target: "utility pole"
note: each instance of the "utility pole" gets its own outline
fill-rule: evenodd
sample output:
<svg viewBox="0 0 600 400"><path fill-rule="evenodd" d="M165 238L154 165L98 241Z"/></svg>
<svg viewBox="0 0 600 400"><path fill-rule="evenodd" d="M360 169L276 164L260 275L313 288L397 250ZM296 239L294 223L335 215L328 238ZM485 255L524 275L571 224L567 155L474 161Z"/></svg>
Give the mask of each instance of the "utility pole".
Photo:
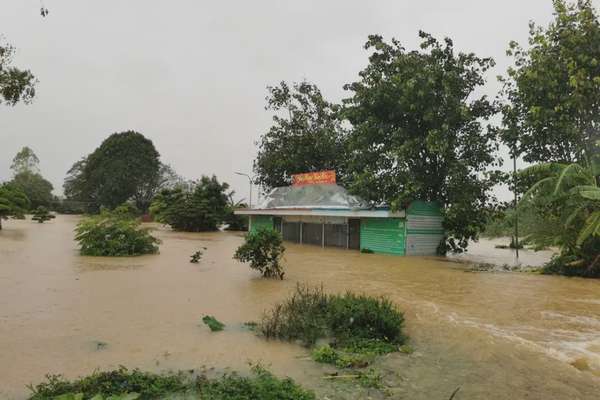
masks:
<svg viewBox="0 0 600 400"><path fill-rule="evenodd" d="M519 229L518 222L519 224L518 213L518 200L517 177L517 157L516 152L513 148L513 179L514 203L515 222L514 243L515 247L517 263L519 259Z"/></svg>
<svg viewBox="0 0 600 400"><path fill-rule="evenodd" d="M243 173L239 172L235 172L235 174L248 177L249 183L249 207L251 210L252 206L252 193L253 179L250 175Z"/></svg>

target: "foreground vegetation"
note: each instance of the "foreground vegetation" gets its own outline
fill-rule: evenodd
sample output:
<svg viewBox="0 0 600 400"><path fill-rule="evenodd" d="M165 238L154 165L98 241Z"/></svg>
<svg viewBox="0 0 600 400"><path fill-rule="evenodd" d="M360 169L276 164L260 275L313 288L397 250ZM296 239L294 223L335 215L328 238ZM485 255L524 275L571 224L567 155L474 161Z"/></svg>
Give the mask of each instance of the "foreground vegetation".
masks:
<svg viewBox="0 0 600 400"><path fill-rule="evenodd" d="M96 372L89 376L69 381L60 376L52 375L47 376L47 381L31 387L32 393L28 400L105 400L109 399L114 400L150 400L170 398L174 395L181 395L191 399L214 400L312 400L316 398L312 392L304 389L288 378L279 379L259 365L254 365L250 376L242 376L234 373L224 375L215 379L209 379L205 376L180 372L173 374L162 375L123 368L106 372Z"/></svg>
<svg viewBox="0 0 600 400"><path fill-rule="evenodd" d="M313 348L311 354L313 359L318 362L331 364L339 368L364 368L372 364L378 356L398 351L410 352L405 343L407 339L402 330L404 319L403 315L389 300L350 293L329 295L325 294L322 287L313 288L306 286L298 285L294 293L286 300L278 304L264 316L261 322L256 326L256 330L266 338L272 338L290 341L296 341ZM377 387L380 375L372 368L349 376L358 379L362 386ZM319 341L326 341L325 345L321 343L315 347Z"/></svg>

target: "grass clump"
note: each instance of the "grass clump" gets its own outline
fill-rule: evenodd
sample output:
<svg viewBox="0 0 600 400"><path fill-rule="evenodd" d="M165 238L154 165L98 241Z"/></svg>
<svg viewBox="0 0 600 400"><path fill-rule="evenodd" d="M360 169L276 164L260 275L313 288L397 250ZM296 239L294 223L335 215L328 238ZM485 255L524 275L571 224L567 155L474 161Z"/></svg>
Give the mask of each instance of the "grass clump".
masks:
<svg viewBox="0 0 600 400"><path fill-rule="evenodd" d="M195 398L206 400L316 400L315 394L302 388L289 378L281 379L276 377L259 365L252 367L252 374L246 377L233 373L210 380L204 376L195 377L182 373L163 375L142 372L138 370L130 371L122 367L118 370L107 372L97 372L87 377L72 381L68 381L59 376L47 376L47 382L30 387L33 393L28 400L150 400L172 398L179 395L183 398Z"/></svg>
<svg viewBox="0 0 600 400"><path fill-rule="evenodd" d="M217 331L221 331L224 329L225 325L214 317L209 315L207 315L202 318L203 323L209 327L211 331L215 332Z"/></svg>
<svg viewBox="0 0 600 400"><path fill-rule="evenodd" d="M190 386L190 380L182 374L162 375L144 372L136 369L132 370L122 367L116 370L105 372L95 372L89 376L72 381L65 380L61 375L47 375L47 381L30 387L32 394L28 400L53 400L57 397L70 395L77 396L83 400L89 400L99 395L103 397L116 396L122 396L126 394L137 394L140 400L146 400L159 398L168 394L185 392Z"/></svg>
<svg viewBox="0 0 600 400"><path fill-rule="evenodd" d="M387 299L382 297L373 297L351 293L329 295L325 294L322 287L313 288L298 284L294 293L286 300L276 305L270 312L265 314L262 321L257 327L258 332L268 338L299 341L307 346L312 346L320 339L327 339L329 343L312 349L311 358L317 362L330 364L342 369L366 368L379 356L400 350L406 341L402 328L404 320L403 314ZM361 386L377 388L381 387L381 375L374 370L370 370L343 376L357 380Z"/></svg>
<svg viewBox="0 0 600 400"><path fill-rule="evenodd" d="M259 330L265 337L287 340L298 340L307 346L311 346L320 338L332 338L337 346L356 348L376 349L378 353L385 348L389 350L403 344L406 339L402 332L402 327L404 320L403 314L386 298L379 298L351 293L330 295L325 294L322 287L312 288L308 286L298 285L294 293L286 300L278 304L268 313L264 316L262 321L259 325Z"/></svg>
<svg viewBox="0 0 600 400"><path fill-rule="evenodd" d="M266 400L315 400L316 398L313 393L302 388L289 378L281 379L274 376L268 371L262 367L257 365L252 368L253 375L249 377L243 377L236 374L225 375L220 379L208 382L202 385L200 389L200 398L203 400L251 400L255 399Z"/></svg>

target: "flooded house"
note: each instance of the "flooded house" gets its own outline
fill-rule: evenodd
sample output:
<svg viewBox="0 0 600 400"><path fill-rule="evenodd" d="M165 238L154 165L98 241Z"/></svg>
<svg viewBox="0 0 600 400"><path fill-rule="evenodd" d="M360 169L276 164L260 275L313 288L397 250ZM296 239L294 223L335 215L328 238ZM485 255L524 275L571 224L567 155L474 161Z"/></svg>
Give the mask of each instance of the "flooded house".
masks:
<svg viewBox="0 0 600 400"><path fill-rule="evenodd" d="M373 207L359 197L348 193L346 189L336 183L335 171L323 171L314 173L300 174L292 176L292 186L274 188L255 208L238 210L236 214L249 216L249 228L251 232L263 227L270 227L280 232L284 240L301 244L341 248L397 255L435 255L439 244L445 234L442 225L443 218L440 207L436 203L421 201L414 201L405 209L393 211L388 207Z"/></svg>

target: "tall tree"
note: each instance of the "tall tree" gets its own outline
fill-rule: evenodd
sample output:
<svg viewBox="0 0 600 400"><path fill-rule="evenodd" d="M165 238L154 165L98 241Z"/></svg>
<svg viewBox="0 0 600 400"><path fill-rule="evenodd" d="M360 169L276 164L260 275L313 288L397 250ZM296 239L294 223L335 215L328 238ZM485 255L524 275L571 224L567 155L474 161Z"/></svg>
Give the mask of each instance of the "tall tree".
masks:
<svg viewBox="0 0 600 400"><path fill-rule="evenodd" d="M53 185L40 174L26 171L16 174L11 182L13 185L21 189L29 199L31 209L35 209L41 206L48 207L50 206L54 198L52 194Z"/></svg>
<svg viewBox="0 0 600 400"><path fill-rule="evenodd" d="M600 24L597 13L589 0L582 0L572 3L562 0L554 0L554 19L546 29L530 22L529 48L525 49L512 41L507 53L514 57L515 65L508 70L508 77L503 79L504 84L503 95L506 102L502 107L505 129L502 135L503 140L517 155L521 154L527 162L584 162L599 151L596 141L600 138Z"/></svg>
<svg viewBox="0 0 600 400"><path fill-rule="evenodd" d="M31 101L35 94L35 88L36 80L32 73L28 70L19 69L13 66L13 59L15 51L14 47L8 44L2 42L2 37L0 37L0 104L4 103L8 105L14 105L21 101L27 103Z"/></svg>
<svg viewBox="0 0 600 400"><path fill-rule="evenodd" d="M12 169L15 175L22 172L39 173L39 159L33 150L27 146L25 146L14 157L10 168Z"/></svg>
<svg viewBox="0 0 600 400"><path fill-rule="evenodd" d="M11 217L17 217L22 218L29 207L29 200L22 190L9 183L0 184L0 231L2 228L2 220Z"/></svg>
<svg viewBox="0 0 600 400"><path fill-rule="evenodd" d="M184 180L179 176L177 174L170 165L166 164L160 163L159 169L156 172L149 180L140 184L133 196L134 201L136 206L142 213L146 213L154 197L163 189L174 188L179 183Z"/></svg>
<svg viewBox="0 0 600 400"><path fill-rule="evenodd" d="M39 163L39 159L33 150L25 145L17 154L13 159L11 167L14 173L11 183L22 190L29 200L31 209L35 209L41 206L49 207L53 199L52 191L54 186L40 174Z"/></svg>
<svg viewBox="0 0 600 400"><path fill-rule="evenodd" d="M155 181L160 169L159 155L152 142L141 134L133 131L127 131L109 136L95 151L85 158L75 163L69 171L64 185L65 193L69 199L88 203L90 211L98 211L101 206L113 209L141 192L143 188Z"/></svg>
<svg viewBox="0 0 600 400"><path fill-rule="evenodd" d="M440 202L445 210L445 226L449 236L445 246L439 249L460 251L466 248L469 239L475 239L484 226L493 199L491 190L495 182L485 171L501 162L494 155L497 148L495 130L481 125L496 113L494 105L485 96L479 97L475 92L485 83L483 75L495 63L489 58L480 58L473 54L455 53L452 40L446 38L442 43L425 32L420 32L421 50L408 51L395 39L388 43L380 36L370 36L365 46L366 50L372 50L368 65L360 74L360 81L344 86L354 94L345 101L345 114L353 126L348 145L352 184L350 190L374 202L386 202L396 209L406 206L411 200L417 199Z"/></svg>
<svg viewBox="0 0 600 400"><path fill-rule="evenodd" d="M340 106L326 101L317 86L307 82L296 83L291 86L282 81L278 86L268 88L267 104L266 109L274 112L272 128L260 138L258 155L254 163L258 183L267 188L290 185L292 174L333 169L337 170L339 175L343 175L344 153L344 134L339 117Z"/></svg>

